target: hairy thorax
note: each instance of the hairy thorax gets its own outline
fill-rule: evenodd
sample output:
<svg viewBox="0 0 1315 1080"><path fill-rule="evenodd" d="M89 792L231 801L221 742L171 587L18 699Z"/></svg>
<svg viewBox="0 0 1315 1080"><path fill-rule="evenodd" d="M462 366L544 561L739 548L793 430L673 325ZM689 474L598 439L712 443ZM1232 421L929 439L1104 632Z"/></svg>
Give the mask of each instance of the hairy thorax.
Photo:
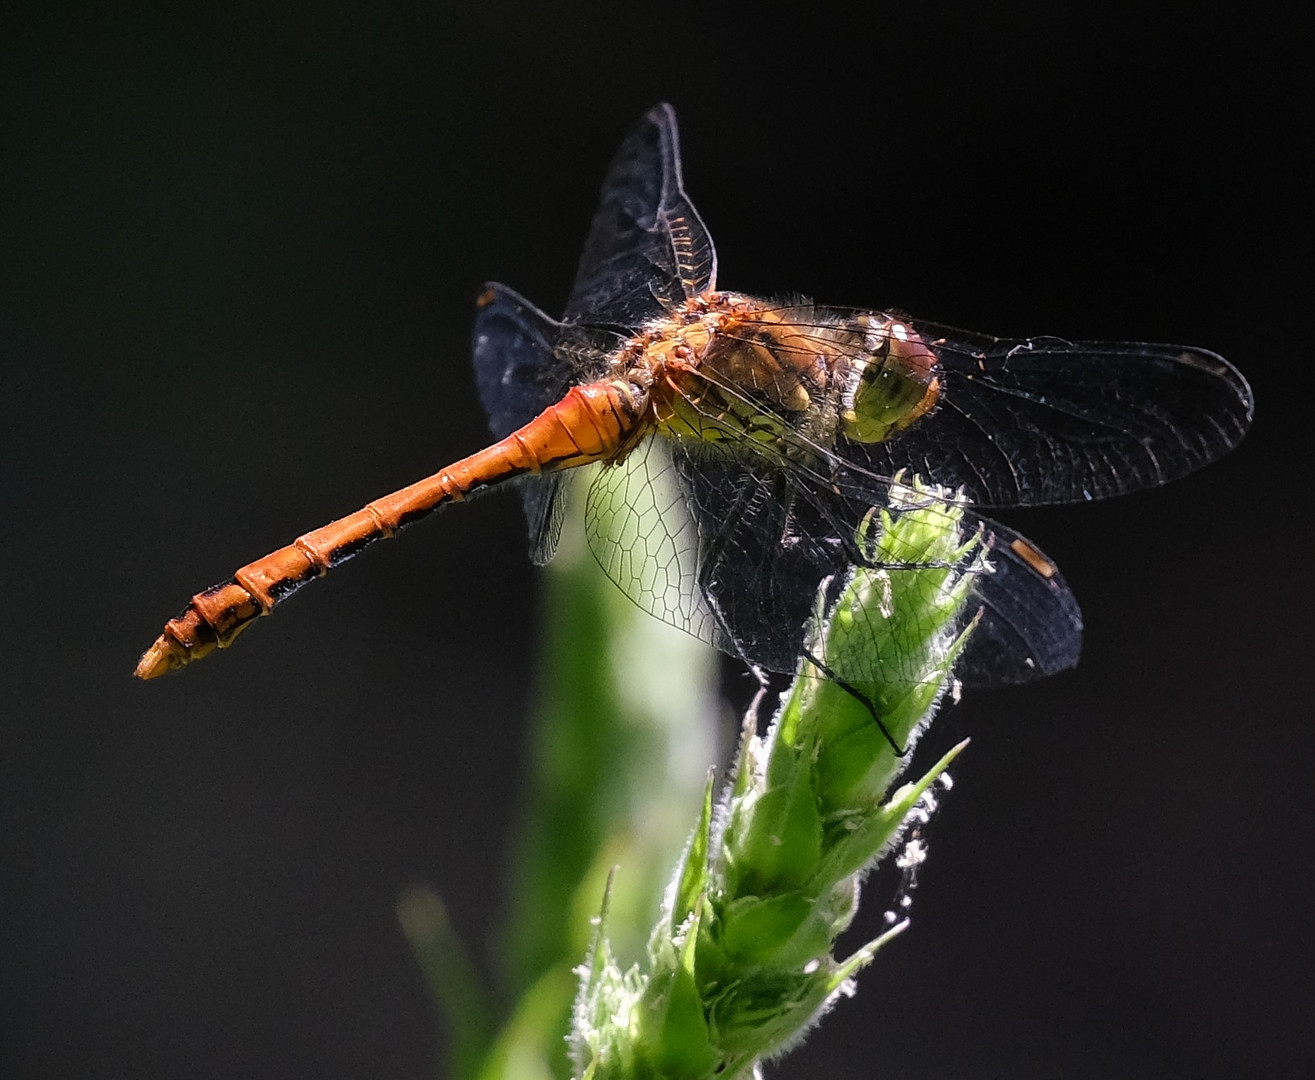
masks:
<svg viewBox="0 0 1315 1080"><path fill-rule="evenodd" d="M666 436L718 443L754 441L829 448L842 438L857 442L882 442L908 427L931 409L940 395L935 356L913 329L893 315L818 308L807 302L775 303L732 293L706 293L691 299L628 343L618 358L618 374L648 391L654 423Z"/></svg>

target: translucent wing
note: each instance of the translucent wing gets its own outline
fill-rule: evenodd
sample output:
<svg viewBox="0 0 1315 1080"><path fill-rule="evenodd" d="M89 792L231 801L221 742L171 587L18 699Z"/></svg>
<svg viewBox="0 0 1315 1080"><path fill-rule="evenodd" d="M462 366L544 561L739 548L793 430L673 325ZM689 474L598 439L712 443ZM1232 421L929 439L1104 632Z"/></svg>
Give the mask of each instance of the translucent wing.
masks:
<svg viewBox="0 0 1315 1080"><path fill-rule="evenodd" d="M719 634L717 625L704 604L698 588L699 537L664 440L651 439L620 463L602 468L589 488L586 504L586 533L591 550L606 573L638 606L666 622L733 653L734 645Z"/></svg>
<svg viewBox="0 0 1315 1080"><path fill-rule="evenodd" d="M793 672L799 662L806 622L813 612L819 588L828 576L843 572L858 555L856 547L848 551L831 523L822 521L786 471L766 466L764 462L714 455L691 443L673 449L674 468L697 528L699 544L698 587L716 621L716 645L770 671Z"/></svg>
<svg viewBox="0 0 1315 1080"><path fill-rule="evenodd" d="M682 187L677 127L671 106L663 104L652 109L626 137L607 173L564 319L632 329L688 298L715 287L716 255L710 236Z"/></svg>
<svg viewBox="0 0 1315 1080"><path fill-rule="evenodd" d="M904 468L940 485L962 489L968 501L985 506L1026 506L1083 501L1153 487L1184 475L1222 455L1240 441L1252 418L1253 400L1249 385L1227 361L1205 350L1160 344L1072 342L1049 338L1007 340L974 335L911 320L940 361L941 392L936 408L888 443L846 446L840 451L872 472L889 477Z"/></svg>
<svg viewBox="0 0 1315 1080"><path fill-rule="evenodd" d="M980 607L982 614L955 669L955 676L968 687L1014 685L1029 682L1075 666L1080 656L1083 624L1079 605L1054 563L1031 542L997 522L981 519L984 526L983 539L989 550L990 575L976 578L974 597L966 609L971 617Z"/></svg>
<svg viewBox="0 0 1315 1080"><path fill-rule="evenodd" d="M879 496L869 475L855 480L839 468L829 485L799 484L797 472L777 467L769 460L709 460L707 454L680 446L673 453L674 465L698 528L700 543L698 585L724 636L734 644L729 650L772 670L793 672L802 647L804 628L825 581L832 579L829 600L851 564L872 565L853 538L874 506L883 507L894 501L917 505L928 502L895 481L885 481L886 491ZM965 536L979 534L990 553L991 573L977 575L965 617L981 616L955 671L968 686L1005 685L1029 682L1072 666L1080 654L1082 622L1078 606L1054 564L1036 547L1012 531L965 511L960 526ZM837 672L857 685L871 681L869 671ZM884 567L892 577L924 568L915 563Z"/></svg>
<svg viewBox="0 0 1315 1080"><path fill-rule="evenodd" d="M500 439L526 423L561 398L580 377L591 378L593 373L580 369L587 366L587 343L580 339L581 329L564 327L506 285L487 283L478 299L476 317L472 333L472 353L478 391L494 436ZM606 365L602 356L596 362L599 372Z"/></svg>
<svg viewBox="0 0 1315 1080"><path fill-rule="evenodd" d="M769 670L791 673L797 669L807 624L823 587L833 601L846 569L865 558L853 538L874 503L870 478L853 485L841 473L830 490L798 485L797 476L766 458L737 459L688 442L654 440L621 466L603 470L588 493L587 526L590 546L609 577L641 608L739 658ZM1072 666L1079 656L1082 624L1077 604L1056 568L1037 548L1011 531L966 513L961 526L966 536L978 531L991 552L992 573L978 575L965 618L981 617L955 672L968 686L1005 685L1030 681ZM835 673L856 685L872 682L872 672L845 670ZM896 490L905 501L917 498L896 483L889 482L882 506ZM888 658L867 658L880 664L885 679L899 679ZM921 565L887 566L891 576L910 573Z"/></svg>
<svg viewBox="0 0 1315 1080"><path fill-rule="evenodd" d="M525 424L562 397L577 381L595 378L606 366L606 350L613 344L610 336L556 322L507 286L487 284L479 299L472 344L477 385L494 436L500 439ZM528 525L531 559L540 566L551 559L559 537L563 511L564 474L556 473L518 479Z"/></svg>

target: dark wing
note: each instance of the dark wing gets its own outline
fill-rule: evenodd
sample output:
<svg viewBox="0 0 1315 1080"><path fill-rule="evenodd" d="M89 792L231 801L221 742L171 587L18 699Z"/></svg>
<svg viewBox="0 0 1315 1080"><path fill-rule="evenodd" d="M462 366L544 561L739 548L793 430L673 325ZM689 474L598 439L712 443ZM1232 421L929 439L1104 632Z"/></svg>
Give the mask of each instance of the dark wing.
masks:
<svg viewBox="0 0 1315 1080"><path fill-rule="evenodd" d="M578 321L633 329L686 299L715 288L716 258L711 238L682 187L677 127L672 107L663 104L652 109L626 137L608 171L564 317L567 322Z"/></svg>
<svg viewBox="0 0 1315 1080"><path fill-rule="evenodd" d="M741 659L772 671L795 672L820 590L827 589L826 603L834 601L847 568L864 558L853 538L873 504L886 505L894 491L907 500L912 494L891 480L880 495L871 476L846 477L842 466L829 486L801 482L802 474L780 467L768 457L734 458L687 441L635 456L620 470L604 470L589 492L589 542L607 574L639 607ZM965 536L979 533L990 550L991 574L978 574L963 619L981 616L956 667L956 675L969 686L1006 685L1031 681L1074 665L1080 652L1081 620L1077 604L1055 567L1039 550L1013 532L965 513L960 526ZM835 673L853 686L871 685L877 680L871 670L844 670ZM876 657L883 679L897 682L890 657ZM923 568L915 564L888 568L893 577Z"/></svg>
<svg viewBox="0 0 1315 1080"><path fill-rule="evenodd" d="M680 445L672 452L675 466L699 540L697 586L715 620L713 643L727 652L771 671L793 673L799 664L807 622L814 612L819 590L828 576L841 575L858 556L853 543L847 548L840 537L854 537L861 515L845 533L837 529L792 480L789 473L756 460L713 456L694 445ZM851 677L852 684L869 681Z"/></svg>
<svg viewBox="0 0 1315 1080"><path fill-rule="evenodd" d="M563 327L509 287L487 282L477 301L477 312L472 334L472 348L477 387L494 438L501 439L529 421L564 396L575 378L571 363L556 352L563 335Z"/></svg>
<svg viewBox="0 0 1315 1080"><path fill-rule="evenodd" d="M1023 506L1085 501L1153 487L1184 475L1223 455L1240 441L1252 418L1253 398L1247 382L1225 359L1205 350L1162 344L1069 342L1054 338L1006 340L910 321L940 359L941 394L935 410L886 444L848 445L841 451L874 473L889 476L904 468L931 482L962 490L968 501L983 506Z"/></svg>
<svg viewBox="0 0 1315 1080"><path fill-rule="evenodd" d="M926 506L927 500L892 479L884 481L885 493L879 493L870 474L851 475L842 465L832 475L830 484L802 483L798 471L778 469L765 458L749 462L700 461L678 451L674 457L703 540L699 573L701 590L729 636L749 659L773 670L794 671L805 625L826 578L833 578L828 603L849 566L868 561L852 539L873 507L902 503ZM993 571L977 575L963 619L981 616L954 671L969 686L1013 685L1038 679L1075 665L1080 654L1082 622L1077 603L1057 569L1039 549L1010 530L964 510L959 528L965 537L980 535ZM838 676L855 685L871 684L873 675L865 671L838 671ZM887 568L894 577L925 568L916 563ZM882 669L889 679L891 658L882 657Z"/></svg>
<svg viewBox="0 0 1315 1080"><path fill-rule="evenodd" d="M606 366L606 353L613 343L607 335L556 322L508 287L490 282L479 297L472 341L477 388L494 436L500 440L561 399L575 382L595 378ZM560 532L563 504L560 495L565 475L557 473L518 480L529 528L531 559L541 565L552 557Z"/></svg>
<svg viewBox="0 0 1315 1080"><path fill-rule="evenodd" d="M981 519L984 527L983 538L989 549L990 575L976 578L974 595L966 607L969 618L980 608L982 615L954 669L954 674L968 687L1014 685L1029 682L1075 666L1080 656L1083 624L1079 604L1054 564L1032 543L996 521Z"/></svg>

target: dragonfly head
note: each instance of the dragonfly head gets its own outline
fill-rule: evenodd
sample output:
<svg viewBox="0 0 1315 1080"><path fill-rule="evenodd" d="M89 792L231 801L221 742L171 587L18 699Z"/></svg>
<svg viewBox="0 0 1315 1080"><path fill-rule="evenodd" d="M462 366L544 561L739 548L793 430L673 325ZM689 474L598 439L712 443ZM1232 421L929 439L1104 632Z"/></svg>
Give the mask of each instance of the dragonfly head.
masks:
<svg viewBox="0 0 1315 1080"><path fill-rule="evenodd" d="M841 421L843 434L853 442L872 443L884 441L906 429L931 409L939 397L940 385L936 370L936 358L923 340L907 323L887 316L863 316L861 322L864 332L862 353L853 358L842 395Z"/></svg>

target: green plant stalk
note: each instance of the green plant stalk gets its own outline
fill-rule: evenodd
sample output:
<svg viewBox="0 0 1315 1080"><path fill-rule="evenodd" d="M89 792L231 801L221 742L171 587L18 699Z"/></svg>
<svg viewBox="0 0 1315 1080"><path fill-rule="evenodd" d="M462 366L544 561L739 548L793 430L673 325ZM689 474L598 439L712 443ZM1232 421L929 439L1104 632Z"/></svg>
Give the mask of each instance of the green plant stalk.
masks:
<svg viewBox="0 0 1315 1080"><path fill-rule="evenodd" d="M610 883L581 975L570 1039L575 1075L586 1080L691 1080L751 1075L757 1063L797 1042L903 923L841 960L832 955L837 936L853 921L862 876L880 855L897 845L912 811L963 745L952 750L917 781L886 794L906 763L890 743L909 749L936 709L966 635L955 632L975 574L985 570L978 538L962 539L955 507L922 489L905 504L880 513L860 538L881 562L900 568L852 570L836 605L816 618L810 652L828 668L871 671L871 678L852 688L875 706L886 732L877 726L867 704L805 663L764 738L746 726L730 784L716 803L711 780L704 791L697 825L667 890L643 966L618 962L611 944L612 890Z"/></svg>
<svg viewBox="0 0 1315 1080"><path fill-rule="evenodd" d="M449 1029L449 1039L444 1062L452 1076L472 1076L479 1066L492 1035L490 1002L480 986L475 967L450 922L445 908L437 894L427 887L415 886L405 891L398 901L396 915L429 986L432 1000Z"/></svg>
<svg viewBox="0 0 1315 1080"><path fill-rule="evenodd" d="M454 937L439 948L402 922L437 997L448 1049L439 1075L497 1080L549 1080L570 1074L565 1037L578 980L573 973L590 940L592 917L612 865L625 865L629 872L612 893L612 929L618 953L632 961L642 958L668 870L688 837L688 808L702 790L710 762L720 759L715 719L717 660L712 648L642 612L608 580L586 548L580 516L569 516L557 555L546 574L542 618L542 652L532 728L529 773L521 788L521 829L513 848L508 877L506 919L498 939L501 992L494 993L474 977ZM496 782L513 792L515 778L503 775Z"/></svg>

